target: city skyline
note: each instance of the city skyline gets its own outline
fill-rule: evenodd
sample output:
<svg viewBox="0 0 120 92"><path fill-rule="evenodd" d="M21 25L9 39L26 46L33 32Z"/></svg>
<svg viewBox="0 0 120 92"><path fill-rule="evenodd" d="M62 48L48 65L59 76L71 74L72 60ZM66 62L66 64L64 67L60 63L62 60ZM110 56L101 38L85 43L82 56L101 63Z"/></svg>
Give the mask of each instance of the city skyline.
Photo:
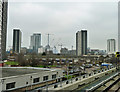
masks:
<svg viewBox="0 0 120 92"><path fill-rule="evenodd" d="M9 22L10 26L8 26L8 39L11 39L11 41L8 42L7 46L12 46L11 42L12 40L11 35L13 35L12 34L11 30L16 27L19 27L23 33L22 47L23 46L29 47L30 43L28 40L30 39L30 35L37 32L41 33L42 37L42 45L45 46L47 45L47 38L46 33L51 33L55 35L50 36L50 45L52 46L57 45L57 43L61 44L61 43L65 45L62 47L68 47L70 50L72 45L75 50L76 45L76 40L75 34L76 32L81 30L82 29L87 29L88 31L88 47L94 48L105 49L107 48L107 42L106 44L107 39L116 39L117 41L117 3L110 2L104 3L106 2L96 3L54 3L56 2L48 3L14 3L10 2L9 5ZM22 14L19 12L23 11L23 13ZM28 11L28 7L31 11ZM26 11L28 12L26 13L25 13ZM69 18L68 16L69 14ZM28 26L29 24L29 28Z"/></svg>

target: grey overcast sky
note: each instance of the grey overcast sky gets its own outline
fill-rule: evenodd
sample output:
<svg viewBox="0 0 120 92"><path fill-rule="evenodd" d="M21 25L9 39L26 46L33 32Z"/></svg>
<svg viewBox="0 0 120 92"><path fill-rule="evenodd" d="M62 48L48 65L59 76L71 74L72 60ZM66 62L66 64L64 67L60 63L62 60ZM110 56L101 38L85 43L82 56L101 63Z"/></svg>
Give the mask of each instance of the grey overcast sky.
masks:
<svg viewBox="0 0 120 92"><path fill-rule="evenodd" d="M116 41L117 43L118 33L118 3L116 2L9 2L8 19L8 31L7 44L7 48L9 48L9 46L12 46L13 32L13 28L20 28L22 32L22 46L29 47L30 43L30 36L34 33L41 33L42 35L42 44L44 47L47 43L47 33L54 34L50 36L50 42L51 46L57 46L62 43L64 48L65 47L71 49L72 44L73 45L75 50L76 44L76 32L81 30L82 29L87 29L88 31L88 47L93 48L106 49L107 42L107 38L108 39L112 38L117 40Z"/></svg>

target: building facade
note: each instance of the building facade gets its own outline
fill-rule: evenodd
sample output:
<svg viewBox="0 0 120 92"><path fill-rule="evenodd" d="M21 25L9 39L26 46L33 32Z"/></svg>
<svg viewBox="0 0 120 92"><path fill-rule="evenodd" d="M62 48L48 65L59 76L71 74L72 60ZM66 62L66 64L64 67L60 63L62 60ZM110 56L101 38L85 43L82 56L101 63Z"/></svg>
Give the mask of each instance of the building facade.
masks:
<svg viewBox="0 0 120 92"><path fill-rule="evenodd" d="M31 48L34 52L38 53L38 48L42 47L41 46L41 34L40 33L36 33L32 35L30 41L30 50Z"/></svg>
<svg viewBox="0 0 120 92"><path fill-rule="evenodd" d="M107 42L107 53L110 54L114 54L116 51L116 43L115 39L108 39Z"/></svg>
<svg viewBox="0 0 120 92"><path fill-rule="evenodd" d="M60 53L62 55L68 55L68 49L66 48L61 48Z"/></svg>
<svg viewBox="0 0 120 92"><path fill-rule="evenodd" d="M8 4L7 0L5 1L0 0L0 12L1 10L0 15L0 61L4 59L5 59L6 53L6 41L7 27L7 12Z"/></svg>
<svg viewBox="0 0 120 92"><path fill-rule="evenodd" d="M0 12L0 62L2 59L2 52L1 49L2 51L1 45L2 47L1 43L1 40L2 36L1 38L2 34L2 12ZM0 0L0 11L2 11L2 1Z"/></svg>
<svg viewBox="0 0 120 92"><path fill-rule="evenodd" d="M76 34L76 55L78 56L83 55L87 55L87 30L80 30L82 31L78 31Z"/></svg>
<svg viewBox="0 0 120 92"><path fill-rule="evenodd" d="M40 46L42 47L38 48L38 54L43 54L45 51L45 47Z"/></svg>
<svg viewBox="0 0 120 92"><path fill-rule="evenodd" d="M21 47L21 38L22 34L20 30L21 29L13 29L13 53L20 53Z"/></svg>
<svg viewBox="0 0 120 92"><path fill-rule="evenodd" d="M119 27L120 23L120 2L118 2L118 50L120 53L120 25Z"/></svg>
<svg viewBox="0 0 120 92"><path fill-rule="evenodd" d="M45 86L46 82L49 84L55 83L56 80L59 80L59 77L63 77L63 73L62 70L58 69L53 69L43 68L27 67L10 67L8 68L3 68L3 77L0 77L0 88L3 88L1 89L0 90L0 92L24 92L28 91L32 92L32 89L37 89L37 88L42 86L44 84ZM37 92L36 90L35 92Z"/></svg>
<svg viewBox="0 0 120 92"><path fill-rule="evenodd" d="M27 47L21 47L21 49L20 53L25 54L27 53Z"/></svg>

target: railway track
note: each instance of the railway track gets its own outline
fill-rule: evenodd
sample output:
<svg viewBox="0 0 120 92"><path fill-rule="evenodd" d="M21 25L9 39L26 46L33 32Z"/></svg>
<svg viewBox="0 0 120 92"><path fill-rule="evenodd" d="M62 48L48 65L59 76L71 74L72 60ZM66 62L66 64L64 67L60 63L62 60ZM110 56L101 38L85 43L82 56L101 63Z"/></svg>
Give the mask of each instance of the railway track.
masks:
<svg viewBox="0 0 120 92"><path fill-rule="evenodd" d="M120 78L118 82L117 80L117 83L111 87L108 91L119 92L120 92Z"/></svg>
<svg viewBox="0 0 120 92"><path fill-rule="evenodd" d="M93 91L94 92L120 92L120 75L118 75L116 76L105 83L98 88Z"/></svg>
<svg viewBox="0 0 120 92"><path fill-rule="evenodd" d="M107 83L108 81L116 77L118 74L115 70L114 72L105 74L105 76L103 76L99 78L98 78L91 82L87 84L82 86L75 90L77 91L74 92L102 92L103 91L103 87L102 89L98 89L101 88L103 84ZM104 89L105 89L105 88L104 87Z"/></svg>

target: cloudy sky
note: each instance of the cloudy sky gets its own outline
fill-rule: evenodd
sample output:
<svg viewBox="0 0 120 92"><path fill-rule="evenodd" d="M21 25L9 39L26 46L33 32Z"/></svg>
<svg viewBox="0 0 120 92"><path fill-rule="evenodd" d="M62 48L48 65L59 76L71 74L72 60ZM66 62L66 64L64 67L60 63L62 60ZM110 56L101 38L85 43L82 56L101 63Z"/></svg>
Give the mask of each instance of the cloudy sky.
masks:
<svg viewBox="0 0 120 92"><path fill-rule="evenodd" d="M9 2L9 7L8 14L9 12L8 19L8 27L7 48L12 45L13 28L20 28L22 32L22 46L29 47L30 43L30 36L34 33L41 33L42 35L42 44L44 47L47 43L47 35L45 34L49 33L53 35L50 36L50 42L51 46L58 46L56 47L61 48L57 45L62 43L64 48L65 47L71 49L72 44L73 45L75 50L76 44L76 32L81 30L82 29L87 29L88 31L88 47L94 48L105 49L106 49L106 47L107 39L112 38L116 39L117 40L118 29L117 24L117 19L118 21L117 14L118 16L117 9L118 9L117 2Z"/></svg>

